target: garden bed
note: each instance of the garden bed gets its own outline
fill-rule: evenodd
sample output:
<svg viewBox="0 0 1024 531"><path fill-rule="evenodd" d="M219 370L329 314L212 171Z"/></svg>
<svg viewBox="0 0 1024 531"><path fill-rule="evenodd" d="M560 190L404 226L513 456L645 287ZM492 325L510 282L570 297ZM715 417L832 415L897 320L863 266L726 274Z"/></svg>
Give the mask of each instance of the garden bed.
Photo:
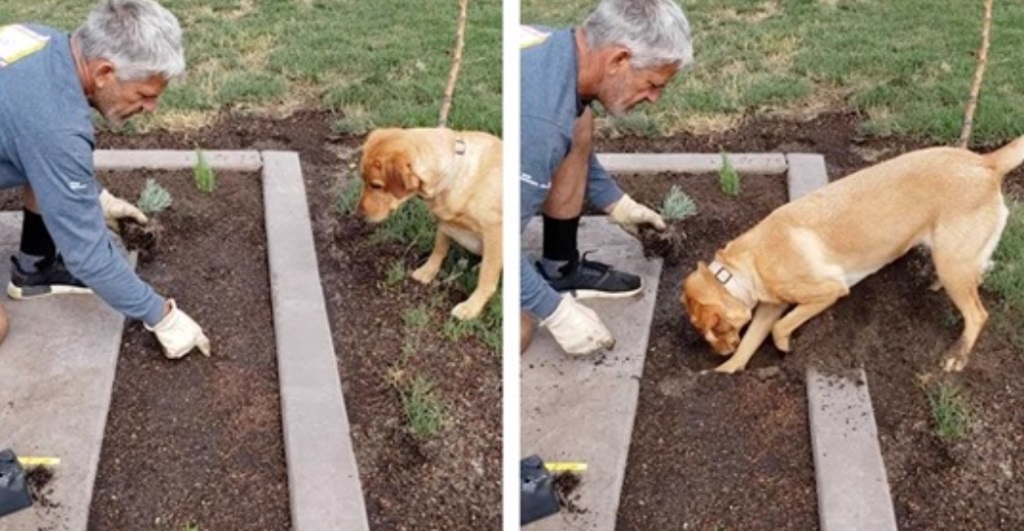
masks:
<svg viewBox="0 0 1024 531"><path fill-rule="evenodd" d="M101 148L168 149L252 149L292 150L300 153L321 275L369 519L372 529L432 528L498 528L501 520L501 387L500 320L495 317L494 300L485 325L459 326L448 317L451 307L466 296L467 278L475 282L475 272L463 271L451 262L440 278L452 280L442 286L423 287L398 272L406 273L421 263L423 247L376 236L374 229L352 215L340 213L336 207L346 183L352 179L362 137L333 136L329 129L331 114L308 111L278 121L256 118L226 117L213 126L185 134L164 133L127 137L100 135ZM427 416L418 416L417 427L426 426L426 436L417 436L405 408L415 387L415 404L437 404L442 414L437 424Z"/></svg>
<svg viewBox="0 0 1024 531"><path fill-rule="evenodd" d="M983 300L992 315L963 374L945 376L937 372L943 352L961 332L958 314L945 294L927 291L933 275L928 257L917 250L854 287L852 294L795 332L792 355L781 356L768 341L753 358L747 372L738 376L698 375L694 371L712 368L721 361L691 329L678 301L681 279L701 260L710 261L714 251L760 220L777 201L768 201L743 179L744 189L734 207L722 207L722 192L685 188L697 202L701 214L680 223L688 245L680 266L665 265L619 517L619 529L656 528L657 524L698 528L817 528L816 501L801 477L813 482L806 419L804 371L812 363L830 369L865 367L899 529L1014 529L1024 526L1024 483L1019 481L1024 461L1024 380L1024 359L1015 327L1019 321L994 294L983 291ZM600 152L814 152L824 154L831 179L929 143L913 139L863 140L857 137L855 114L828 114L806 123L765 120L751 121L728 134L653 140L625 138L600 141ZM950 382L961 387L972 414L964 437L947 441L937 435L923 380ZM669 188L654 176L621 179L625 189L657 205ZM1024 199L1021 170L1007 177L1004 188L1009 199Z"/></svg>
<svg viewBox="0 0 1024 531"><path fill-rule="evenodd" d="M190 171L166 172L133 171L102 174L99 179L117 196L137 199L147 177L152 178L171 193L173 205L152 218L161 228L152 249L142 255L137 271L159 292L173 299L201 325L212 341L214 357L207 359L196 351L181 361L165 361L155 336L136 321L129 321L124 332L89 523L99 529L183 529L194 524L203 529L285 529L291 525L281 424L274 331L267 261L262 188L259 175L219 172L215 191L208 195L198 191Z"/></svg>

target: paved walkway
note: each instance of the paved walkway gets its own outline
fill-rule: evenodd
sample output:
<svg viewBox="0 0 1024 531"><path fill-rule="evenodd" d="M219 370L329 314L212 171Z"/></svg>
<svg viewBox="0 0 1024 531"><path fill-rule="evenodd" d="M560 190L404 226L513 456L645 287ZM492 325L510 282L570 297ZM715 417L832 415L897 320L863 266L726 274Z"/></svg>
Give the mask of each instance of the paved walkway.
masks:
<svg viewBox="0 0 1024 531"><path fill-rule="evenodd" d="M530 531L613 530L624 478L628 452L661 267L661 261L644 259L640 243L602 217L585 217L581 225L579 241L581 250L597 249L591 257L642 276L645 284L643 293L633 298L610 301L583 301L596 311L618 340L613 352L586 358L568 358L545 330L539 331L530 349L522 358L522 418L521 431L523 455L539 454L545 461L584 461L588 467L576 492L580 497L573 502L587 512L577 513L563 512L528 525ZM541 222L535 219L524 236L523 247L535 256L539 255Z"/></svg>
<svg viewBox="0 0 1024 531"><path fill-rule="evenodd" d="M87 521L124 323L122 316L92 295L71 295L27 301L12 301L4 295L0 301L9 314L10 332L0 349L0 448L10 448L20 456L60 457L61 462L44 494L48 501L0 519L0 529L7 531L57 531L86 529ZM10 279L6 258L16 252L20 235L21 213L0 212L0 256L5 259L0 267L0 283L5 287Z"/></svg>

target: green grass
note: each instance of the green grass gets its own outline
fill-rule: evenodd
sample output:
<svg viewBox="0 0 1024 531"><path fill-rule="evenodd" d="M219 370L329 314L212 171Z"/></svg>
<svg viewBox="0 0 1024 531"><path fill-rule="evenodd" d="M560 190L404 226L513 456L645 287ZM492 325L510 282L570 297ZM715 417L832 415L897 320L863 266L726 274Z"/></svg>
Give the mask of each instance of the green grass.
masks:
<svg viewBox="0 0 1024 531"><path fill-rule="evenodd" d="M169 192L152 178L148 178L141 192L137 205L142 212L149 216L161 212L172 205L173 199Z"/></svg>
<svg viewBox="0 0 1024 531"><path fill-rule="evenodd" d="M197 162L193 169L194 182L200 191L207 194L212 194L216 186L216 174L206 161L204 154L202 150L197 149Z"/></svg>
<svg viewBox="0 0 1024 531"><path fill-rule="evenodd" d="M1024 315L1024 203L1017 201L1010 203L1010 215L999 244L993 258L995 266L985 278L985 287L999 294L1012 310L1020 315Z"/></svg>
<svg viewBox="0 0 1024 531"><path fill-rule="evenodd" d="M683 220L697 214L697 207L693 199L677 186L673 185L664 200L661 208L660 213L665 220Z"/></svg>
<svg viewBox="0 0 1024 531"><path fill-rule="evenodd" d="M356 176L351 176L351 178L342 186L335 204L335 208L338 213L344 215L351 215L355 214L362 191L362 180Z"/></svg>
<svg viewBox="0 0 1024 531"><path fill-rule="evenodd" d="M315 108L335 110L341 117L334 130L359 134L377 126L436 126L454 43L459 3L428 0L384 0L365 2L352 0L165 0L161 3L179 17L186 37L187 78L172 85L161 100L161 109L151 117L139 118L140 129L159 127L183 131L210 122L218 111L236 108L258 112L275 109ZM449 121L450 127L501 133L501 1L477 0L470 2L463 60ZM0 0L3 22L32 21L71 31L83 21L95 1L41 0L31 2Z"/></svg>
<svg viewBox="0 0 1024 531"><path fill-rule="evenodd" d="M741 191L741 177L729 161L728 154L723 151L721 154L722 160L722 166L719 170L718 175L719 183L722 191L728 196L732 198L738 197Z"/></svg>
<svg viewBox="0 0 1024 531"><path fill-rule="evenodd" d="M403 314L403 321L406 327L410 329L417 330L424 328L429 323L430 315L430 309L425 305L421 305L408 309Z"/></svg>
<svg viewBox="0 0 1024 531"><path fill-rule="evenodd" d="M418 253L425 253L432 249L436 230L436 222L423 201L413 198L399 208L388 219L381 223L370 239L375 242L390 242L407 245Z"/></svg>
<svg viewBox="0 0 1024 531"><path fill-rule="evenodd" d="M966 435L969 427L970 419L969 407L964 392L958 385L948 382L941 382L932 388L925 389L935 425L935 432L941 439L950 441L962 438Z"/></svg>
<svg viewBox="0 0 1024 531"><path fill-rule="evenodd" d="M851 107L865 114L862 130L866 134L907 134L947 143L959 137L964 105L975 68L974 56L980 41L982 1L944 0L711 0L681 2L694 31L695 66L678 76L656 105L645 107L645 114L661 134L718 130L734 126L745 113L799 115L814 109ZM991 46L971 142L988 145L1024 133L1024 91L1020 90L1020 74L1024 67L1024 2L995 2ZM540 23L557 27L577 25L596 2L591 0L542 1L522 0L521 15L524 23Z"/></svg>
<svg viewBox="0 0 1024 531"><path fill-rule="evenodd" d="M421 440L433 437L442 429L444 421L444 405L436 395L433 385L425 376L416 376L408 387L402 393L403 407L410 430L414 437Z"/></svg>
<svg viewBox="0 0 1024 531"><path fill-rule="evenodd" d="M385 281L388 286L396 286L404 280L406 276L404 260L396 259L387 270Z"/></svg>

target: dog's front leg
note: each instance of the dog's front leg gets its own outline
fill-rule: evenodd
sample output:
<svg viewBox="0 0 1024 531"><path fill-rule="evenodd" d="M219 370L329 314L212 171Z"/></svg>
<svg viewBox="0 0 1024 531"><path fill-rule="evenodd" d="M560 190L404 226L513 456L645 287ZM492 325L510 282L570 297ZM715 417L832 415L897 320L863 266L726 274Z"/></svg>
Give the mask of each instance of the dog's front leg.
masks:
<svg viewBox="0 0 1024 531"><path fill-rule="evenodd" d="M717 367L715 371L725 373L733 373L744 369L752 356L767 337L773 326L780 318L785 311L788 305L784 304L760 303L756 309L753 318L736 351L729 360Z"/></svg>
<svg viewBox="0 0 1024 531"><path fill-rule="evenodd" d="M434 280L438 273L449 250L450 244L450 237L442 231L439 225L436 232L434 248L426 263L412 272L410 276L415 280L423 284L428 284Z"/></svg>
<svg viewBox="0 0 1024 531"><path fill-rule="evenodd" d="M455 306L452 311L452 315L463 320L477 317L497 289L502 267L502 241L501 226L485 231L483 238L482 261L476 289L467 300Z"/></svg>
<svg viewBox="0 0 1024 531"><path fill-rule="evenodd" d="M815 316L819 314L834 304L838 298L820 302L800 304L772 327L772 334L775 345L779 350L787 353L791 351L790 342L791 334L800 326Z"/></svg>

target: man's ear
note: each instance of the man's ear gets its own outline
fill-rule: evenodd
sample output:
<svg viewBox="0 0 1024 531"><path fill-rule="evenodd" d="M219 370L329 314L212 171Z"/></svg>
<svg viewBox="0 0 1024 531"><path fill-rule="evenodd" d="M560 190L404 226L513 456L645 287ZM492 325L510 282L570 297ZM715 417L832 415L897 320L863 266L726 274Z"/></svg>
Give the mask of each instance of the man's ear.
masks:
<svg viewBox="0 0 1024 531"><path fill-rule="evenodd" d="M96 60L90 62L89 67L91 71L94 83L97 89L101 89L116 82L116 76L115 69L112 63L106 60Z"/></svg>
<svg viewBox="0 0 1024 531"><path fill-rule="evenodd" d="M626 68L629 64L632 54L629 49L621 46L613 46L609 53L608 60L608 73L616 73Z"/></svg>

